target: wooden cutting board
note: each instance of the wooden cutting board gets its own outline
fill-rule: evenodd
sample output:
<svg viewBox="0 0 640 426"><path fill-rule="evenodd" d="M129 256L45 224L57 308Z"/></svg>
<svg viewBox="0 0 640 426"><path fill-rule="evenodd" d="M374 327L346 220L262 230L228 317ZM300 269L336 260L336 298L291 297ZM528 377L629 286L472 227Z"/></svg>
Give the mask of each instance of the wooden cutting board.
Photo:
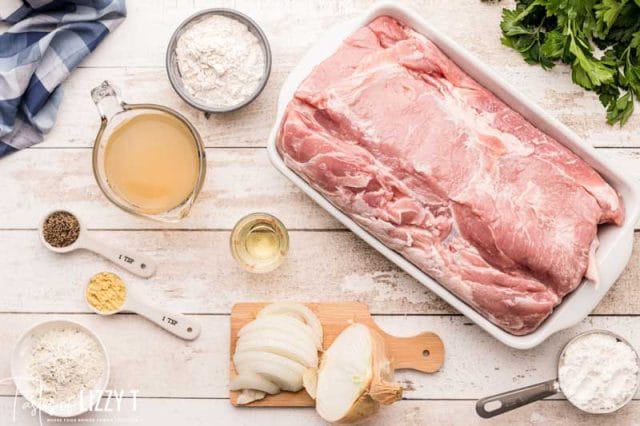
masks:
<svg viewBox="0 0 640 426"><path fill-rule="evenodd" d="M385 341L388 355L394 369L411 369L427 373L432 373L438 371L444 362L444 346L438 335L430 332L425 332L413 337L397 337L389 335L379 328L371 316L366 305L355 302L343 303L305 303L318 317L322 324L324 333L323 349L328 348L339 333L351 323L358 322L369 326L378 331ZM240 303L233 306L231 313L231 323L230 356L234 355L238 331L246 324L255 319L257 314L267 303ZM303 389L298 393L284 392L274 395L269 395L264 399L245 405L264 407L314 407L314 401ZM239 392L230 391L230 401L236 407ZM230 363L230 378L232 379L237 375L231 358Z"/></svg>

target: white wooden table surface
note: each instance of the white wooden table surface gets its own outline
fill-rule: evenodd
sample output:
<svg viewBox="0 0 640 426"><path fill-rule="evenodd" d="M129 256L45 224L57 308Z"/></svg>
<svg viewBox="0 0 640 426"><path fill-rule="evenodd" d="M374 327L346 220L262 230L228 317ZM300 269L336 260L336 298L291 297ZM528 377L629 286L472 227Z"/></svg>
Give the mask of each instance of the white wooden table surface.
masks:
<svg viewBox="0 0 640 426"><path fill-rule="evenodd" d="M640 348L640 233L636 233L635 251L626 272L589 319L572 329L554 336L534 350L516 351L501 345L345 230L270 166L264 147L275 112L276 95L283 80L307 48L330 26L362 12L372 0L228 0L128 0L129 17L67 81L57 125L42 144L0 160L0 172L0 379L10 377L10 354L19 335L31 325L46 319L69 318L92 326L104 340L112 360L112 390L138 390L137 398L126 397L120 411L86 415L84 425L102 421L148 425L203 425L322 424L312 409L235 409L227 400L229 308L236 302L291 299L323 301L354 300L366 302L384 330L404 336L427 330L439 332L448 351L443 371L429 376L402 371L396 375L407 387L404 400L381 412L370 424L390 425L453 424L600 424L604 419L583 415L561 398L540 402L490 421L481 420L473 411L476 398L554 377L556 354L570 336L597 326L624 334L635 346ZM91 169L91 148L99 121L88 91L106 78L116 83L127 101L160 103L179 110L195 124L207 145L208 175L204 189L190 217L176 225L160 224L128 215L108 203L95 184ZM182 102L170 87L164 71L164 49L173 30L182 19L199 9L217 6L233 7L252 16L263 28L271 41L275 61L270 81L262 96L244 111L208 119ZM448 35L492 66L496 71L599 149L602 154L640 180L640 111L622 130L607 126L597 98L572 85L567 67L558 67L549 73L523 63L516 53L500 45L498 24L502 6L511 6L512 0L486 4L477 0L415 0L406 2ZM136 248L157 259L161 268L149 281L135 278L91 254L55 255L41 247L35 228L42 214L55 203L74 208L100 239ZM113 269L161 305L190 314L204 326L200 339L186 344L132 314L103 319L88 312L81 290L92 273ZM228 249L229 230L243 214L264 210L279 216L292 232L289 262L268 276L255 276L243 272L233 262ZM640 424L640 395L629 406L605 420L612 425ZM0 383L0 424L11 424L14 409L13 386ZM35 425L39 422L18 406L15 425Z"/></svg>

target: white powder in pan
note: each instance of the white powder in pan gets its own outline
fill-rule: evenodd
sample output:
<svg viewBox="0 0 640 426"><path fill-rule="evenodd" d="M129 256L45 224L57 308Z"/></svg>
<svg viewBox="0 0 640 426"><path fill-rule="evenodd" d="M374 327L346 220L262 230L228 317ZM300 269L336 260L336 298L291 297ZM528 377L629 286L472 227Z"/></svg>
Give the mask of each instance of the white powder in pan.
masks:
<svg viewBox="0 0 640 426"><path fill-rule="evenodd" d="M178 39L176 49L177 63L184 85L191 95L203 103L215 107L229 107L237 105L248 99L258 88L265 70L265 56L259 40L244 24L232 18L220 15L210 15L188 26Z"/></svg>
<svg viewBox="0 0 640 426"><path fill-rule="evenodd" d="M580 338L568 346L560 362L559 375L560 386L567 399L579 408L591 413L610 412L620 407L636 390L639 372L637 355L629 345L608 334L600 333L593 333Z"/></svg>

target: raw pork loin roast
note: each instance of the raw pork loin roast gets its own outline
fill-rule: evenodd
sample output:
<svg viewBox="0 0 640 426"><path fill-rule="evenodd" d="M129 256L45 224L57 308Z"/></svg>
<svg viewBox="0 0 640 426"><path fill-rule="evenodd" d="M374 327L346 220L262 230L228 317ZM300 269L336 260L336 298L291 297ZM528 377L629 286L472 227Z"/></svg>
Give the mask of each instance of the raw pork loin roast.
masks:
<svg viewBox="0 0 640 426"><path fill-rule="evenodd" d="M301 85L286 110L276 145L286 165L382 242L398 252L497 325L515 335L532 333L568 293L572 292L585 277L597 281L595 256L598 224L610 222L621 225L624 213L621 199L596 171L558 142L543 133L456 66L431 41L389 17L380 17L350 36L335 54L316 67Z"/></svg>

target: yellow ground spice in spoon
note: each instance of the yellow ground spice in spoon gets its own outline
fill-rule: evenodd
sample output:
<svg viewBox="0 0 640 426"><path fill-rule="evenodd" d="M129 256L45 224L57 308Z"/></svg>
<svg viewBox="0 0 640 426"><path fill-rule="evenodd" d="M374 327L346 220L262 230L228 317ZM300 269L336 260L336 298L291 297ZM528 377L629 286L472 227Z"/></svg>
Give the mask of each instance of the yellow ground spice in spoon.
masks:
<svg viewBox="0 0 640 426"><path fill-rule="evenodd" d="M121 308L125 301L127 292L125 284L119 276L113 273L105 272L101 272L92 277L86 290L86 298L90 305L98 311L102 313L107 313L115 311Z"/></svg>

